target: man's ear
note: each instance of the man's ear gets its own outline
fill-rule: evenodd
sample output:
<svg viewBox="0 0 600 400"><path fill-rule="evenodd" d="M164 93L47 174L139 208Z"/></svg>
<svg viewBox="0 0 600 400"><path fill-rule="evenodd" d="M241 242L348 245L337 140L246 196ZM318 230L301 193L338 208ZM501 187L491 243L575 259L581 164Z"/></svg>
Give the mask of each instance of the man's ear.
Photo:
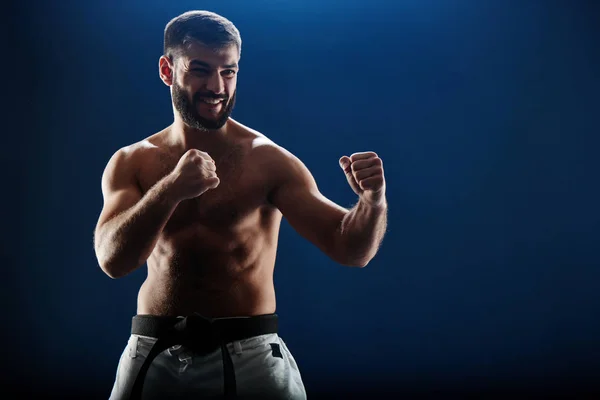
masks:
<svg viewBox="0 0 600 400"><path fill-rule="evenodd" d="M170 58L163 55L159 60L159 75L161 79L167 86L171 86L173 83L174 70L174 66Z"/></svg>

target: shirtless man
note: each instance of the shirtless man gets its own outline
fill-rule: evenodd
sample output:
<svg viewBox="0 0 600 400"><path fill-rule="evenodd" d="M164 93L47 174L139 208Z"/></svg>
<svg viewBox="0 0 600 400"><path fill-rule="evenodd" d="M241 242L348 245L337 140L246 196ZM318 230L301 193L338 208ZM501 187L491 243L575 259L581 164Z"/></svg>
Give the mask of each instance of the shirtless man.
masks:
<svg viewBox="0 0 600 400"><path fill-rule="evenodd" d="M143 389L143 398L176 398L180 396L245 398L304 399L306 395L298 367L282 339L277 335L273 275L280 222L283 215L295 230L335 261L346 266L364 267L376 254L386 229L385 183L381 159L374 152L362 152L340 158L339 162L351 187L358 196L358 203L350 210L335 204L320 193L310 172L298 158L260 133L230 118L235 100L241 45L240 33L229 20L211 12L191 11L176 17L167 24L164 34L164 54L159 61L159 77L170 88L175 119L171 125L141 141L119 149L108 162L102 176L103 207L95 231L95 250L100 267L111 278L122 278L147 262L148 275L140 290L130 338L119 362L111 399L140 398ZM173 341L175 332L192 332Z"/></svg>

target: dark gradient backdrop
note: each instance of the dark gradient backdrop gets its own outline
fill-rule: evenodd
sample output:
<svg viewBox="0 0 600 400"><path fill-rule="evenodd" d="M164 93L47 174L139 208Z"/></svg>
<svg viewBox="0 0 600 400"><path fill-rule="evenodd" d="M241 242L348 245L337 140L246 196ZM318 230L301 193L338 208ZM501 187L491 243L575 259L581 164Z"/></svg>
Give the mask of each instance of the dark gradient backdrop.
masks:
<svg viewBox="0 0 600 400"><path fill-rule="evenodd" d="M527 0L263 1L24 1L5 28L4 81L10 102L3 148L3 212L6 225L3 234L5 322L1 333L7 342L2 377L4 388L18 387L21 395L63 390L62 398L107 398L136 307L137 290L146 273L143 268L122 279L110 280L97 266L91 236L102 205L99 177L112 152L163 128L172 120L168 88L157 77L164 23L181 12L195 8L213 10L231 19L242 32L243 46L236 119L260 131L299 156L312 171L323 193L344 207L357 201L336 161L341 155L373 149L383 158L388 182L389 230L379 254L365 270L337 266L283 223L275 275L282 337L287 341L303 372L309 398L335 392L330 398L348 398L351 393L380 398L383 389L405 394L428 393L435 398L458 392L569 393L578 396L597 388L600 377L600 226L599 153L600 2Z"/></svg>

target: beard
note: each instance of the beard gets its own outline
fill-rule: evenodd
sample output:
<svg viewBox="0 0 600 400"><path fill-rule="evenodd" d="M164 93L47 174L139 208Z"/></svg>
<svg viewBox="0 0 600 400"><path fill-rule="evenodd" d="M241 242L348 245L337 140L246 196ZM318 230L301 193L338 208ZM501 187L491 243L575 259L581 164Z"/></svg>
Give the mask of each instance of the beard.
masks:
<svg viewBox="0 0 600 400"><path fill-rule="evenodd" d="M224 126L231 114L235 104L236 92L230 97L215 95L209 92L204 93L200 92L194 93L191 103L186 92L175 82L173 82L172 89L172 95L174 107L180 115L185 124L193 128L204 131L216 130ZM202 102L202 98L223 99L223 109L217 117L212 119L202 117L197 110L198 104Z"/></svg>

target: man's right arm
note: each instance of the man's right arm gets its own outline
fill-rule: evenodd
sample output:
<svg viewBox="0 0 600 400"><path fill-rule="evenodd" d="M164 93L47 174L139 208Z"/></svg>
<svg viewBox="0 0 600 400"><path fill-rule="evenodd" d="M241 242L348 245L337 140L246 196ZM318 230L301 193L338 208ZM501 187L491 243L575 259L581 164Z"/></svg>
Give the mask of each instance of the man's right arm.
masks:
<svg viewBox="0 0 600 400"><path fill-rule="evenodd" d="M94 234L94 246L99 265L106 274L112 278L124 277L144 264L154 249L160 233L164 227L178 204L169 193L169 189L173 181L170 174L159 181L143 195L136 181L136 167L138 163L133 161L136 155L130 150L121 149L112 156L105 169L102 176L102 191L104 203Z"/></svg>

